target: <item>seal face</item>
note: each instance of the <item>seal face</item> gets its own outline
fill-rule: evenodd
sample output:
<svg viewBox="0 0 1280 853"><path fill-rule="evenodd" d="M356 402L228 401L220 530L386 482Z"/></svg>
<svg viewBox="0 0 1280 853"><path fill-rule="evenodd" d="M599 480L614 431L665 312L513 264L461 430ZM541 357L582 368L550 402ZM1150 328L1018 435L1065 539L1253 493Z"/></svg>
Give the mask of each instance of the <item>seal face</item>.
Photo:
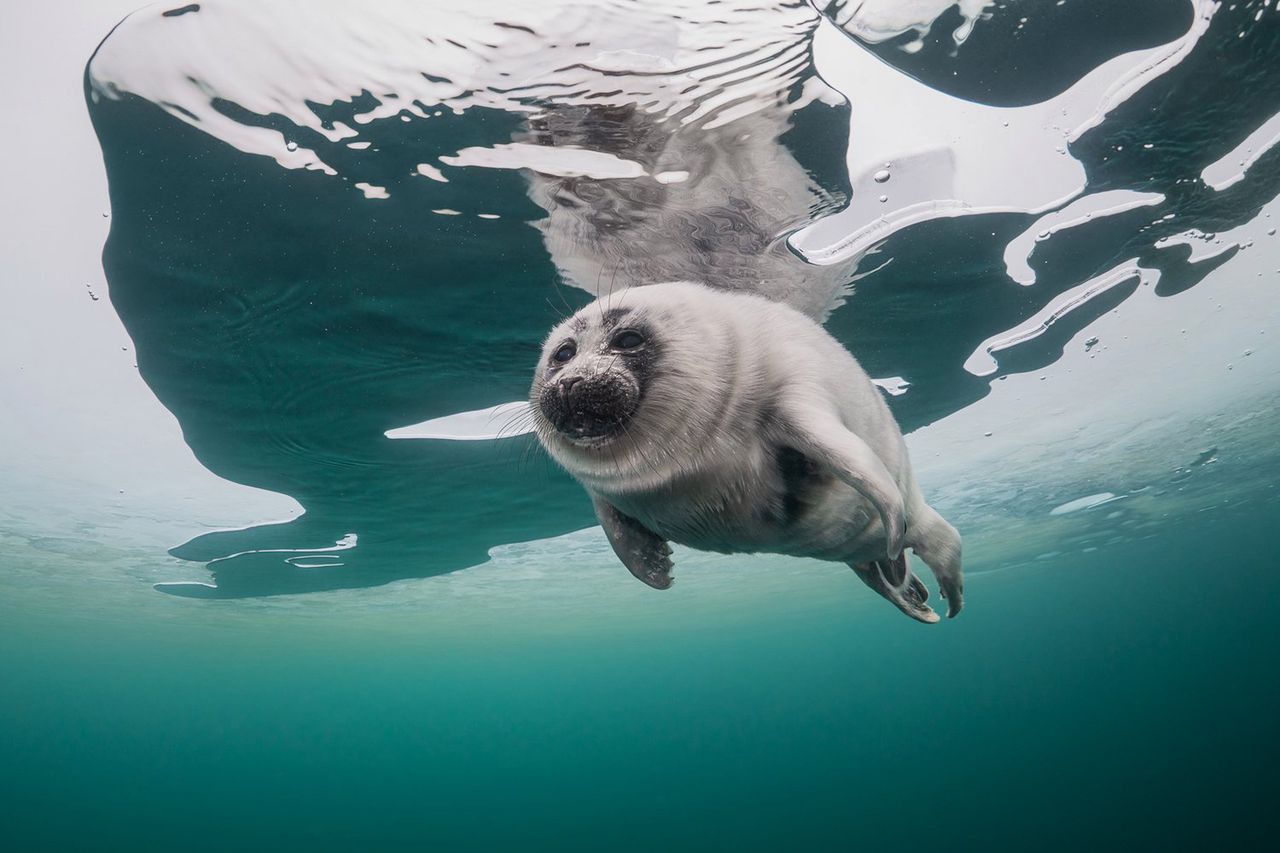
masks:
<svg viewBox="0 0 1280 853"><path fill-rule="evenodd" d="M634 322L629 310L618 308L602 312L593 324L581 313L555 330L544 348L543 362L531 401L540 416L564 441L579 447L601 447L624 435L641 402L660 347L645 324Z"/></svg>
<svg viewBox="0 0 1280 853"><path fill-rule="evenodd" d="M630 573L651 587L664 590L672 584L671 542L728 553L769 552L845 562L870 587L920 622L936 622L939 615L925 604L929 591L911 571L904 548L910 548L934 571L953 616L963 604L959 534L921 498L899 429L880 394L850 354L817 323L790 307L753 295L718 291L689 282L637 286L590 304L550 332L529 394L536 434L550 455L585 487L613 549Z"/></svg>

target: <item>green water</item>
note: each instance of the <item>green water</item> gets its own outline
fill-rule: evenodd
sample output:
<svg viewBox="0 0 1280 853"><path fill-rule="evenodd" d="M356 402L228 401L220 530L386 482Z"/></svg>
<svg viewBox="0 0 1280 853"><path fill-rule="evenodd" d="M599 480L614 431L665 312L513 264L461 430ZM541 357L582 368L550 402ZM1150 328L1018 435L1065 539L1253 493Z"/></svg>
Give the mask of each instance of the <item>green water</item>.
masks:
<svg viewBox="0 0 1280 853"><path fill-rule="evenodd" d="M506 628L464 622L444 632L406 612L386 620L339 608L311 620L276 612L248 620L209 610L172 621L95 619L92 612L24 616L5 607L0 758L8 849L826 850L946 849L1244 850L1273 837L1280 685L1275 677L1277 575L1274 552L1256 514L1225 514L1108 551L975 578L963 618L928 631L875 602L847 576L847 599L800 589L735 612L708 604L705 624L653 610L610 627L575 630L569 609L543 604L566 620L556 628L516 611Z"/></svg>

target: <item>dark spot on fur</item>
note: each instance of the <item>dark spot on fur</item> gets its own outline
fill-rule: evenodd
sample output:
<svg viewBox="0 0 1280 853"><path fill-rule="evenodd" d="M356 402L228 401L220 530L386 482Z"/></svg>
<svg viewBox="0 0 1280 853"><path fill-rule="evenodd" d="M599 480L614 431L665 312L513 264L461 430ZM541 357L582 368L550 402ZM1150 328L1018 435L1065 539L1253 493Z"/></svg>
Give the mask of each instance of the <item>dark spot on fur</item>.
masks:
<svg viewBox="0 0 1280 853"><path fill-rule="evenodd" d="M782 503L783 523L788 526L800 518L809 505L808 496L821 474L819 467L815 462L796 449L789 447L779 447L775 455L775 462L782 481Z"/></svg>
<svg viewBox="0 0 1280 853"><path fill-rule="evenodd" d="M633 324L633 328L645 337L645 344L639 349L619 352L618 356L635 378L639 388L639 400L644 398L661 359L662 344L648 328L639 324Z"/></svg>
<svg viewBox="0 0 1280 853"><path fill-rule="evenodd" d="M605 329L611 329L617 326L622 318L630 314L630 309L621 307L610 309L604 313L603 317L602 324Z"/></svg>

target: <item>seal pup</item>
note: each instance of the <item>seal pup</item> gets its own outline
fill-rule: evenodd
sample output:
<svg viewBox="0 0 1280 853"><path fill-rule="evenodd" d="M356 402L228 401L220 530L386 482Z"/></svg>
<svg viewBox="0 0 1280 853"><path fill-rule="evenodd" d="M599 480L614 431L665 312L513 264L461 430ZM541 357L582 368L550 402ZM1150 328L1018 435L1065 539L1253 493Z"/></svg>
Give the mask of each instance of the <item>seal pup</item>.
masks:
<svg viewBox="0 0 1280 853"><path fill-rule="evenodd" d="M753 294L723 292L687 281L638 286L587 305L549 332L529 395L537 436L550 455L585 487L615 553L636 578L656 589L672 585L671 542L722 553L767 552L845 562L867 585L922 623L938 621L923 583L912 573L904 548L909 548L932 569L953 617L962 607L961 537L925 500L914 478L901 432L878 391L850 353L814 321L794 309Z"/></svg>

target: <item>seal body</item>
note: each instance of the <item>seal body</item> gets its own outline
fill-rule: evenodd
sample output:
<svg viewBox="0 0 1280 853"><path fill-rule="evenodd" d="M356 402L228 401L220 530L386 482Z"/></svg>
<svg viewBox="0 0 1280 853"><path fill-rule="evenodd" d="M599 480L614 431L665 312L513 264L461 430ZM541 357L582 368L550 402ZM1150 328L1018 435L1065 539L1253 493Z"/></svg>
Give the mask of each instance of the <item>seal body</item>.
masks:
<svg viewBox="0 0 1280 853"><path fill-rule="evenodd" d="M911 548L934 571L953 616L963 604L959 534L922 499L899 428L879 392L850 353L819 325L795 309L752 294L724 292L686 281L633 287L590 304L551 331L530 392L537 433L548 453L586 488L615 552L633 574L656 589L671 586L670 542L718 552L770 552L845 562L867 583L909 615L926 622L937 621L924 586L910 570L904 548Z"/></svg>

